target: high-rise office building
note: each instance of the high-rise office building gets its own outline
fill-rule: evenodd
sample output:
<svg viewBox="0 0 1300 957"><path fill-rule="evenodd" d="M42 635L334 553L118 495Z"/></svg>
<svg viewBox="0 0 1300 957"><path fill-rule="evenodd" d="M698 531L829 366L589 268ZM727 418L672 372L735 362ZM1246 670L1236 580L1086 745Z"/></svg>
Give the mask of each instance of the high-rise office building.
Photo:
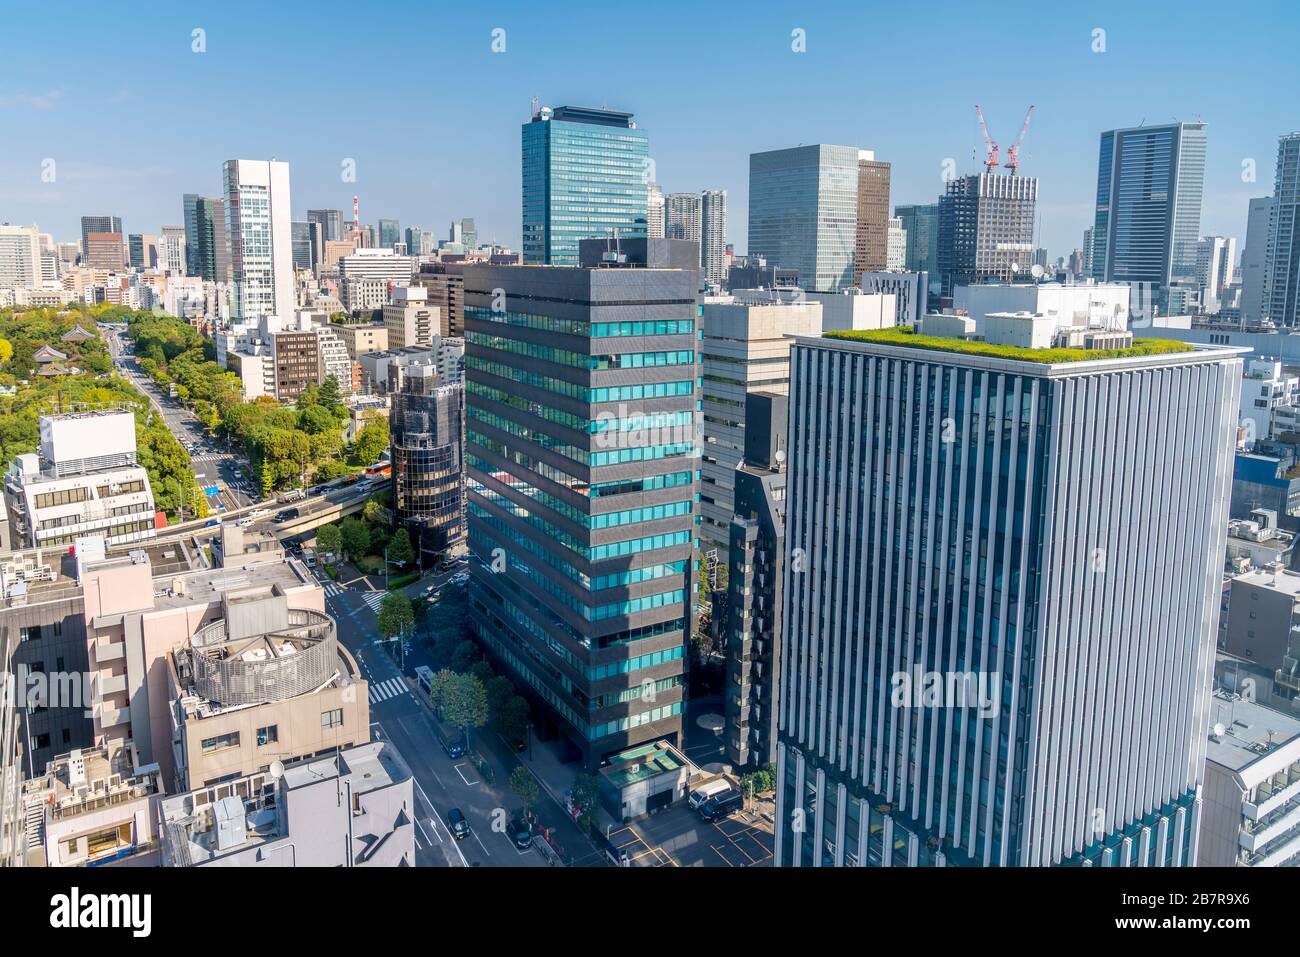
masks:
<svg viewBox="0 0 1300 957"><path fill-rule="evenodd" d="M198 194L186 193L183 197L183 217L186 236L186 246L190 254L187 259L187 275L197 277L202 276L202 266L200 250L199 225L199 206L202 199Z"/></svg>
<svg viewBox="0 0 1300 957"><path fill-rule="evenodd" d="M704 282L721 287L726 282L728 265L726 248L728 227L727 190L706 190L701 193L701 268Z"/></svg>
<svg viewBox="0 0 1300 957"><path fill-rule="evenodd" d="M1279 326L1300 326L1300 132L1280 136L1270 214L1269 237L1261 307L1264 315Z"/></svg>
<svg viewBox="0 0 1300 957"><path fill-rule="evenodd" d="M698 193L670 193L665 200L665 238L694 242L699 249L702 238L702 195Z"/></svg>
<svg viewBox="0 0 1300 957"><path fill-rule="evenodd" d="M1269 243L1269 230L1273 201L1273 197L1260 197L1249 200L1247 228L1241 259L1241 287L1240 319L1244 325L1254 324L1266 317L1263 305Z"/></svg>
<svg viewBox="0 0 1300 957"><path fill-rule="evenodd" d="M1091 277L1093 268L1093 229L1090 227L1085 229L1084 234L1082 250L1083 254L1083 271L1082 275L1086 277Z"/></svg>
<svg viewBox="0 0 1300 957"><path fill-rule="evenodd" d="M310 271L313 266L313 231L316 225L308 221L292 221L291 226L292 258L293 268Z"/></svg>
<svg viewBox="0 0 1300 957"><path fill-rule="evenodd" d="M36 226L12 226L0 223L0 290L21 289L38 289L42 287L41 253L39 231Z"/></svg>
<svg viewBox="0 0 1300 957"><path fill-rule="evenodd" d="M211 282L227 283L231 282L230 249L225 213L225 203L224 199L199 197L194 206L197 246L191 250L187 262L194 270L194 275Z"/></svg>
<svg viewBox="0 0 1300 957"><path fill-rule="evenodd" d="M857 215L855 237L855 260L852 285L857 286L861 273L887 270L887 243L890 214L890 184L891 168L889 163L875 160L872 156L864 157L860 156L858 162Z"/></svg>
<svg viewBox="0 0 1300 957"><path fill-rule="evenodd" d="M580 266L552 269L474 265L465 268L466 446L471 619L484 648L532 700L538 725L565 735L594 770L604 756L660 738L681 745L686 645L692 626L693 553L697 490L696 251L674 240L633 239L624 244L618 262L607 260L604 239L582 243Z"/></svg>
<svg viewBox="0 0 1300 957"><path fill-rule="evenodd" d="M780 672L781 623L783 598L788 396L769 392L749 392L744 399L746 424L743 461L735 473L734 513L729 527L727 600L723 612L722 634L726 657L725 721L724 740L729 761L737 768L762 768L776 762L777 683Z"/></svg>
<svg viewBox="0 0 1300 957"><path fill-rule="evenodd" d="M900 217L894 217L889 220L887 239L886 272L900 272L905 270L906 258L907 234Z"/></svg>
<svg viewBox="0 0 1300 957"><path fill-rule="evenodd" d="M401 234L400 221L393 219L379 219L378 224L378 243L380 247L392 250L397 243L401 241Z"/></svg>
<svg viewBox="0 0 1300 957"><path fill-rule="evenodd" d="M892 330L797 341L793 349L782 666L780 670L775 856L778 866L997 865L1192 866L1196 860L1213 665L1241 371L1240 350L1210 347L1144 354L1124 331L1057 327L1054 317L1004 314L986 318L985 335L1001 354L963 340L974 323L962 316L941 316L926 333L952 335L950 348L907 349ZM1034 343L1078 345L1077 358L1052 364L1031 361ZM1085 349L1116 348L1110 359L1089 360Z"/></svg>
<svg viewBox="0 0 1300 957"><path fill-rule="evenodd" d="M1197 122L1166 124L1108 131L1101 134L1093 241L1092 276L1100 281L1142 283L1152 306L1168 312L1170 285L1194 286L1206 155L1205 124ZM1140 301L1139 312L1146 310Z"/></svg>
<svg viewBox="0 0 1300 957"><path fill-rule="evenodd" d="M290 316L296 304L292 254L290 180L288 163L282 161L232 160L224 164L225 212L233 283L232 316L237 319L250 319L265 315Z"/></svg>
<svg viewBox="0 0 1300 957"><path fill-rule="evenodd" d="M158 240L158 266L164 269L172 276L187 276L187 263L186 230L184 225L169 225L162 227L161 234Z"/></svg>
<svg viewBox="0 0 1300 957"><path fill-rule="evenodd" d="M938 226L938 203L925 205L909 204L895 206L894 212L906 234L905 269L910 272L927 272L933 275L937 273Z"/></svg>
<svg viewBox="0 0 1300 957"><path fill-rule="evenodd" d="M88 252L88 237L90 233L122 233L122 222L119 216L81 216L81 247L83 258Z"/></svg>
<svg viewBox="0 0 1300 957"><path fill-rule="evenodd" d="M525 264L578 265L578 241L589 238L642 238L646 237L647 203L648 136L635 126L632 113L565 106L557 108L539 107L522 129L522 248Z"/></svg>
<svg viewBox="0 0 1300 957"><path fill-rule="evenodd" d="M803 287L818 291L838 291L854 286L859 185L859 161L873 161L874 153L852 147L815 145L750 154L748 256L761 256L772 264L797 270Z"/></svg>
<svg viewBox="0 0 1300 957"><path fill-rule="evenodd" d="M407 529L421 565L425 565L440 552L464 539L464 384L443 382L432 365L411 365L398 370L390 417L393 499L397 524Z"/></svg>
<svg viewBox="0 0 1300 957"><path fill-rule="evenodd" d="M479 244L478 234L474 218L462 218L460 223L461 235L461 240L468 251L473 251L477 249Z"/></svg>
<svg viewBox="0 0 1300 957"><path fill-rule="evenodd" d="M426 231L422 231L418 226L411 226L404 229L405 240L407 248L407 254L411 256L421 256L428 255L432 250L425 244L425 237L429 235Z"/></svg>
<svg viewBox="0 0 1300 957"><path fill-rule="evenodd" d="M306 214L308 222L319 224L319 238L320 246L314 252L314 262L318 265L325 262L325 242L345 240L343 225L343 214L341 210L333 209L309 209Z"/></svg>
<svg viewBox="0 0 1300 957"><path fill-rule="evenodd" d="M955 286L994 282L1010 282L1018 276L1025 278L1031 271L1038 179L1031 177L986 172L957 177L947 181L945 194L940 198L937 264L942 295L951 295Z"/></svg>
<svg viewBox="0 0 1300 957"><path fill-rule="evenodd" d="M666 237L666 220L665 197L660 185L650 182L647 186L647 237L651 239L660 239Z"/></svg>
<svg viewBox="0 0 1300 957"><path fill-rule="evenodd" d="M104 233L91 232L85 235L83 264L95 269L101 269L119 273L125 269L126 262L124 236L119 232Z"/></svg>
<svg viewBox="0 0 1300 957"><path fill-rule="evenodd" d="M819 335L823 328L823 304L757 291L739 294L735 302L706 302L702 307L700 352L704 382L702 395L703 443L701 448L700 531L702 548L717 548L725 556L732 517L734 477L743 457L746 425L746 394L754 390L783 394L789 391L789 353L793 335Z"/></svg>
<svg viewBox="0 0 1300 957"><path fill-rule="evenodd" d="M1236 259L1236 241L1234 237L1211 236L1199 239L1197 250L1197 283L1200 293L1201 311L1207 315L1217 314L1226 288L1231 281Z"/></svg>

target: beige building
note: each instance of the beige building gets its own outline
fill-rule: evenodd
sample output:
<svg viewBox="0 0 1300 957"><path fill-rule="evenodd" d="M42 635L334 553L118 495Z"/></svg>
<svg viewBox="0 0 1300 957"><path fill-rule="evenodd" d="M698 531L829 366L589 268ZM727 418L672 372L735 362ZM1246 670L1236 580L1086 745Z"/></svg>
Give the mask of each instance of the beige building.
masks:
<svg viewBox="0 0 1300 957"><path fill-rule="evenodd" d="M330 328L346 347L350 358L355 362L363 353L384 351L388 349L389 333L386 325L378 323L365 323L361 324L330 324Z"/></svg>
<svg viewBox="0 0 1300 957"><path fill-rule="evenodd" d="M383 307L384 325L387 331L387 349L398 349L410 346L429 346L434 336L439 335L441 310L428 302L426 289L421 286L397 286L392 291L392 300Z"/></svg>
<svg viewBox="0 0 1300 957"><path fill-rule="evenodd" d="M824 308L817 302L787 300L746 290L749 300L706 300L702 314L702 371L704 376L701 475L701 523L702 547L727 551L733 509L735 469L743 460L746 393L757 390L789 395L791 335L821 335Z"/></svg>

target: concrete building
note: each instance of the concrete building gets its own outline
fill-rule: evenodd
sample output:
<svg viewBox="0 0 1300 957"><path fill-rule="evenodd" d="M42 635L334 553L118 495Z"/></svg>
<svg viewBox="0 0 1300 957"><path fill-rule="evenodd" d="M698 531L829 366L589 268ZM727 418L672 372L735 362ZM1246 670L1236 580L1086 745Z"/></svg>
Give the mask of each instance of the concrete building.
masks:
<svg viewBox="0 0 1300 957"><path fill-rule="evenodd" d="M89 249L88 238L91 233L123 233L121 217L115 216L97 216L82 216L80 220L81 230L81 241L82 265L87 264L85 258Z"/></svg>
<svg viewBox="0 0 1300 957"><path fill-rule="evenodd" d="M727 278L727 245L728 223L727 190L706 189L701 194L700 266L704 283L721 287Z"/></svg>
<svg viewBox="0 0 1300 957"><path fill-rule="evenodd" d="M1256 442L1273 438L1277 433L1275 419L1280 411L1290 411L1289 419L1294 419L1294 411L1300 404L1300 376L1286 373L1282 362L1274 359L1251 358L1244 364L1239 415L1239 423L1247 429L1243 441L1246 448L1252 448Z"/></svg>
<svg viewBox="0 0 1300 957"><path fill-rule="evenodd" d="M0 225L0 290L37 289L44 288L42 274L39 229L35 226L20 226Z"/></svg>
<svg viewBox="0 0 1300 957"><path fill-rule="evenodd" d="M893 295L895 303L895 326L916 326L926 313L927 293L930 278L926 272L867 272L860 275L859 287L865 295Z"/></svg>
<svg viewBox="0 0 1300 957"><path fill-rule="evenodd" d="M38 452L18 456L4 477L6 502L11 533L23 547L55 548L72 544L76 539L101 534L111 544L145 540L155 535L155 513L153 492L146 468L136 462L135 414L127 410L113 409L43 416L40 420L41 441Z"/></svg>
<svg viewBox="0 0 1300 957"><path fill-rule="evenodd" d="M389 302L391 293L397 288L407 286L410 282L419 262L413 257L395 254L392 250L383 248L358 249L338 260L338 265L341 288L340 293L345 309L357 315L382 308Z"/></svg>
<svg viewBox="0 0 1300 957"><path fill-rule="evenodd" d="M788 399L785 393L751 392L746 395L745 455L734 476L734 508L726 557L728 565L728 592L722 629L726 658L725 726L723 736L729 762L736 768L753 769L770 766L776 760L776 726L784 580Z"/></svg>
<svg viewBox="0 0 1300 957"><path fill-rule="evenodd" d="M906 237L905 270L914 273L925 273L937 277L938 224L939 208L937 203L920 205L915 204L895 205L894 214L900 221Z"/></svg>
<svg viewBox="0 0 1300 957"><path fill-rule="evenodd" d="M647 238L654 239L661 239L666 237L666 218L665 197L660 185L650 182L647 186Z"/></svg>
<svg viewBox="0 0 1300 957"><path fill-rule="evenodd" d="M1217 687L1211 700L1211 731L1206 757L1206 780L1198 865L1205 867L1292 867L1300 865L1300 717L1271 709L1241 694Z"/></svg>
<svg viewBox="0 0 1300 957"><path fill-rule="evenodd" d="M118 232L94 232L86 234L86 248L84 262L89 268L106 270L113 273L122 272L126 269L126 251L123 233Z"/></svg>
<svg viewBox="0 0 1300 957"><path fill-rule="evenodd" d="M522 250L525 263L577 266L580 240L596 237L646 238L647 206L648 135L637 127L631 113L581 107L537 108L522 129Z"/></svg>
<svg viewBox="0 0 1300 957"><path fill-rule="evenodd" d="M1213 668L1240 368L1239 352L1221 347L1042 364L990 333L999 355L954 337L950 348L910 349L891 331L798 339L793 347L782 664L780 670L775 863L779 866L1191 866L1196 864L1209 727L1204 700Z"/></svg>
<svg viewBox="0 0 1300 957"><path fill-rule="evenodd" d="M1278 516L1272 509L1253 509L1249 519L1230 518L1228 524L1227 553L1229 567L1235 569L1237 574L1278 565L1289 567L1293 556L1296 538L1295 534L1278 527ZM1226 619L1222 626L1228 626Z"/></svg>
<svg viewBox="0 0 1300 957"><path fill-rule="evenodd" d="M360 356L365 353L386 351L389 347L388 329L385 324L367 322L365 323L346 323L330 324L330 328L344 345L350 358L354 361L358 361Z"/></svg>
<svg viewBox="0 0 1300 957"><path fill-rule="evenodd" d="M1025 312L1056 318L1058 326L1085 327L1090 325L1126 330L1130 324L1130 289L1126 284L1088 282L1077 284L1043 283L995 283L959 285L953 290L953 310L967 315L974 321L976 334L983 335L986 316L992 313L1018 313Z"/></svg>
<svg viewBox="0 0 1300 957"><path fill-rule="evenodd" d="M436 337L428 346L412 346L372 353L363 353L357 361L360 366L362 383L365 390L385 394L393 392L397 387L399 371L414 366L430 366L435 370L441 385L464 382L465 344L464 339Z"/></svg>
<svg viewBox="0 0 1300 957"><path fill-rule="evenodd" d="M952 295L956 286L989 283L1010 283L1018 276L1028 276L1031 270L1038 184L1037 178L985 172L952 178L946 182L945 192L939 201L938 236L936 256L937 279L942 296Z"/></svg>
<svg viewBox="0 0 1300 957"><path fill-rule="evenodd" d="M1232 237L1211 236L1201 238L1197 245L1197 282L1200 292L1201 311L1206 315L1214 315L1218 313L1236 265L1236 239Z"/></svg>
<svg viewBox="0 0 1300 957"><path fill-rule="evenodd" d="M901 218L896 217L889 220L887 242L886 272L901 272L905 270L907 237Z"/></svg>
<svg viewBox="0 0 1300 957"><path fill-rule="evenodd" d="M1242 660L1258 664L1272 674L1275 695L1300 712L1300 636L1300 574L1272 565L1236 576L1231 581L1227 626L1223 631L1221 645L1226 653Z"/></svg>
<svg viewBox="0 0 1300 957"><path fill-rule="evenodd" d="M797 270L803 288L818 291L837 291L854 285L856 256L860 162L874 162L874 153L849 146L814 145L750 154L748 255L762 257L772 264ZM880 223L880 268L884 266L885 219L888 215L887 210Z"/></svg>
<svg viewBox="0 0 1300 957"><path fill-rule="evenodd" d="M157 864L157 810L165 789L157 764L141 764L133 746L127 742L87 749L71 749L45 765L43 774L26 779L22 788L25 852L23 865L29 867L87 867L123 863L148 866Z"/></svg>
<svg viewBox="0 0 1300 957"><path fill-rule="evenodd" d="M822 308L822 332L877 329L895 325L897 321L897 300L893 293L865 293L853 287L837 293L809 291L804 296L806 301L818 303Z"/></svg>
<svg viewBox="0 0 1300 957"><path fill-rule="evenodd" d="M729 290L758 289L793 289L799 286L797 270L770 264L762 257L754 256L734 257L729 269L725 287Z"/></svg>
<svg viewBox="0 0 1300 957"><path fill-rule="evenodd" d="M789 353L793 335L819 335L823 330L823 305L815 301L792 301L755 291L747 299L703 304L701 321L703 333L700 350L704 378L702 442L700 466L700 523L701 548L716 549L724 559L729 545L734 505L733 491L736 472L745 452L746 394L754 390L787 395L789 387Z"/></svg>
<svg viewBox="0 0 1300 957"><path fill-rule="evenodd" d="M420 270L412 279L412 284L423 287L426 291L426 301L429 306L437 308L439 319L437 334L447 337L463 337L463 328L464 297L463 262L423 263Z"/></svg>
<svg viewBox="0 0 1300 957"><path fill-rule="evenodd" d="M415 800L412 774L393 748L380 741L343 750L334 756L276 765L266 771L166 798L159 805L160 864L169 867L409 867L415 864Z"/></svg>
<svg viewBox="0 0 1300 957"><path fill-rule="evenodd" d="M891 167L889 163L876 160L870 151L864 151L858 157L857 202L853 277L865 272L876 272L890 269L889 262L890 190Z"/></svg>
<svg viewBox="0 0 1300 957"><path fill-rule="evenodd" d="M296 306L292 249L290 178L289 165L282 161L242 160L233 159L225 162L223 172L227 245L230 253L232 290L231 306L234 319L254 319L266 315L289 316Z"/></svg>
<svg viewBox="0 0 1300 957"><path fill-rule="evenodd" d="M1241 282L1240 319L1243 326L1256 326L1268 316L1264 306L1265 277L1267 269L1269 242L1269 230L1273 204L1273 197L1251 198L1248 207L1247 230L1240 263Z"/></svg>
<svg viewBox="0 0 1300 957"><path fill-rule="evenodd" d="M1206 134L1203 122L1150 125L1101 133L1093 243L1092 277L1099 281L1144 284L1142 312L1148 319L1154 309L1171 316L1183 313L1168 301L1172 285L1194 287L1205 167Z"/></svg>
<svg viewBox="0 0 1300 957"><path fill-rule="evenodd" d="M441 324L439 307L428 304L426 287L418 285L403 285L392 288L391 300L383 305L383 320L387 335L387 347L397 349L413 346L429 346L434 336L440 335Z"/></svg>
<svg viewBox="0 0 1300 957"><path fill-rule="evenodd" d="M393 503L396 522L407 529L422 568L438 555L465 539L464 464L464 383L443 384L434 365L414 365L398 369L390 419Z"/></svg>
<svg viewBox="0 0 1300 957"><path fill-rule="evenodd" d="M665 203L665 238L688 241L696 244L697 248L702 245L702 194L689 192L668 193Z"/></svg>
<svg viewBox="0 0 1300 957"><path fill-rule="evenodd" d="M605 756L660 739L681 747L686 644L692 625L693 565L697 485L695 462L699 365L696 356L697 251L689 242L644 239L625 244L621 261L606 266L604 239L580 244L581 267L466 267L466 442L471 621L487 653L530 697L541 734L562 733L593 771Z"/></svg>

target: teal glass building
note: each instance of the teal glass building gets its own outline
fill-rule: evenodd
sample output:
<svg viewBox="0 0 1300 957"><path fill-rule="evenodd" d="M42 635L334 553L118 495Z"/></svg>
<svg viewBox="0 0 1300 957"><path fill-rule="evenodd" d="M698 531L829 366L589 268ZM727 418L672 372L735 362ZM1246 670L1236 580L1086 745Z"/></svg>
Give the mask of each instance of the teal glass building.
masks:
<svg viewBox="0 0 1300 957"><path fill-rule="evenodd" d="M616 229L619 238L645 238L647 234L647 207L649 172L647 133L636 128L631 113L567 106L539 108L522 128L522 250L525 264L578 265L578 242L582 239L611 237Z"/></svg>

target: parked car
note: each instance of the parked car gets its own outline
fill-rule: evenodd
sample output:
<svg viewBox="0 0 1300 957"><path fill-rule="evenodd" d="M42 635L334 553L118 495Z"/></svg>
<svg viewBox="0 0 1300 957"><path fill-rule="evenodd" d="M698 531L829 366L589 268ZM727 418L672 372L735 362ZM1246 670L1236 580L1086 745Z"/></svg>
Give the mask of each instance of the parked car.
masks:
<svg viewBox="0 0 1300 957"><path fill-rule="evenodd" d="M703 820L713 823L726 817L743 806L743 794L737 791L730 790L710 798L698 809Z"/></svg>
<svg viewBox="0 0 1300 957"><path fill-rule="evenodd" d="M507 830L507 835L517 848L525 851L531 847L533 838L533 830L532 823L522 812L518 812L509 822Z"/></svg>
<svg viewBox="0 0 1300 957"><path fill-rule="evenodd" d="M470 825L459 808L452 808L447 813L447 821L448 827L452 834L457 839L462 839L471 833Z"/></svg>
<svg viewBox="0 0 1300 957"><path fill-rule="evenodd" d="M698 809L711 798L731 789L730 783L724 778L716 778L691 791L688 797L688 804L693 809Z"/></svg>
<svg viewBox="0 0 1300 957"><path fill-rule="evenodd" d="M455 759L462 758L465 754L465 748L463 740L459 736L442 739L441 743L448 757Z"/></svg>

